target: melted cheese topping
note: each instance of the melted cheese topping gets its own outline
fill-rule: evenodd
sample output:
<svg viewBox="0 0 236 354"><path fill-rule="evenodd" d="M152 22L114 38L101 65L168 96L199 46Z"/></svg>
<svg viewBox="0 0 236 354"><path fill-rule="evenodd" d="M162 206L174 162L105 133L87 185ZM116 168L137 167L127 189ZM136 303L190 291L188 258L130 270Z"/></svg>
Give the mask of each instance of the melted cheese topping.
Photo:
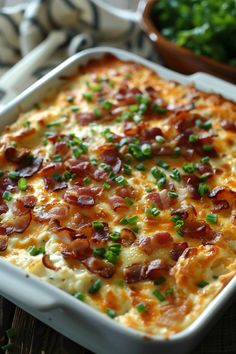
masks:
<svg viewBox="0 0 236 354"><path fill-rule="evenodd" d="M14 124L6 128L1 137L0 146L1 176L0 180L1 200L1 221L0 256L7 261L36 275L101 311L122 324L150 334L168 336L184 329L192 323L235 274L236 234L235 200L236 182L236 150L235 139L236 105L216 95L199 92L194 87L163 80L142 65L126 62L108 56L100 60L91 62L81 69L78 75L69 79L56 95L45 100L27 113L22 113ZM32 173L33 166L37 164L36 158L43 158ZM223 192L217 192L216 187L222 187Z"/></svg>

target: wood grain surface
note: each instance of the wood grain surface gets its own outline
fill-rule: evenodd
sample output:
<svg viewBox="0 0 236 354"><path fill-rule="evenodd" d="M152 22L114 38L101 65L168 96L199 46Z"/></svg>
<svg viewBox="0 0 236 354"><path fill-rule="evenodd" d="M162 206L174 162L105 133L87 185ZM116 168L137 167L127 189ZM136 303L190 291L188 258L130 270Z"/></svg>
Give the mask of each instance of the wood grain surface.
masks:
<svg viewBox="0 0 236 354"><path fill-rule="evenodd" d="M0 354L92 354L91 352L76 344L39 321L34 318L5 299L0 296L0 346L6 343L4 336L5 331L10 328L14 328L16 332L16 336L12 340L14 345L11 350L4 351L0 349ZM229 354L236 354L235 344L236 318L234 315L232 323L232 313L235 313L236 303L234 303L215 327L211 331L198 348L191 354L216 354L220 353Z"/></svg>

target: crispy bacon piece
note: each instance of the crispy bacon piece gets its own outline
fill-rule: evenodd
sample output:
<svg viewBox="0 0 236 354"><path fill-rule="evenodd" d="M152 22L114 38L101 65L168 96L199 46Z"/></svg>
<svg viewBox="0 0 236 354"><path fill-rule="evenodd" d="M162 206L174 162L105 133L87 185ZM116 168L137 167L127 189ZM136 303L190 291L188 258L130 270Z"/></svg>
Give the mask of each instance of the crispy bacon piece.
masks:
<svg viewBox="0 0 236 354"><path fill-rule="evenodd" d="M133 88L129 88L128 85L124 85L122 88L121 87L115 97L119 102L125 104L125 105L129 105L133 104L137 102L137 95L142 94L142 93L139 89L135 87Z"/></svg>
<svg viewBox="0 0 236 354"><path fill-rule="evenodd" d="M55 151L55 154L58 154L63 157L63 160L65 160L66 156L67 158L70 152L70 149L68 145L67 145L65 141L58 141L60 142L56 142L54 147Z"/></svg>
<svg viewBox="0 0 236 354"><path fill-rule="evenodd" d="M31 222L32 217L31 215L31 211L29 210L30 211L26 214L22 215L16 215L12 223L5 223L5 224L0 226L0 234L5 235L9 235L15 232L18 233L23 233L29 226Z"/></svg>
<svg viewBox="0 0 236 354"><path fill-rule="evenodd" d="M97 120L97 118L94 113L88 113L90 112L85 113L81 113L83 112L77 114L77 121L83 126L85 126Z"/></svg>
<svg viewBox="0 0 236 354"><path fill-rule="evenodd" d="M0 215L1 215L7 212L8 211L8 207L4 200L3 200L1 196L0 197Z"/></svg>
<svg viewBox="0 0 236 354"><path fill-rule="evenodd" d="M34 211L34 217L39 221L56 220L60 220L65 219L68 215L69 209L67 205L59 204L47 204L44 208L44 206L36 211L35 213Z"/></svg>
<svg viewBox="0 0 236 354"><path fill-rule="evenodd" d="M197 166L197 171L198 171L200 175L204 175L203 174L207 176L208 177L213 176L214 174L213 168L212 167L210 163L206 162L204 163L199 163Z"/></svg>
<svg viewBox="0 0 236 354"><path fill-rule="evenodd" d="M198 114L192 114L185 110L182 110L176 114L175 119L174 117L175 122L174 124L177 131L181 133L186 131L186 130L194 127L195 125L196 120L200 119L201 121L205 121L205 118Z"/></svg>
<svg viewBox="0 0 236 354"><path fill-rule="evenodd" d="M185 174L187 175L183 175L182 178L183 181L186 185L190 194L191 198L195 200L200 199L200 196L198 192L198 187L201 182L200 176L199 178L198 176L191 174Z"/></svg>
<svg viewBox="0 0 236 354"><path fill-rule="evenodd" d="M12 209L13 213L19 215L19 216L24 215L28 213L29 213L30 209L25 206L23 201L21 201L23 200L19 198L17 199L13 202Z"/></svg>
<svg viewBox="0 0 236 354"><path fill-rule="evenodd" d="M160 232L150 237L145 236L141 237L140 241L139 242L139 248L147 254L150 255L156 250L162 247L169 247L173 241L173 239L171 235L167 232Z"/></svg>
<svg viewBox="0 0 236 354"><path fill-rule="evenodd" d="M229 209L230 207L229 203L225 200L215 200L213 201L214 205L214 206L212 210L214 213L218 213L222 211L223 210Z"/></svg>
<svg viewBox="0 0 236 354"><path fill-rule="evenodd" d="M59 179L55 179L54 177L56 173L57 174L61 175L65 170L64 165L60 163L56 164L52 163L43 168L41 171L43 178L46 190L53 191L55 191L67 188L67 184L66 182Z"/></svg>
<svg viewBox="0 0 236 354"><path fill-rule="evenodd" d="M165 210L176 203L176 200L168 196L168 192L167 189L163 189L162 191L158 192L154 192L148 193L147 197L146 198L149 202L154 203L157 208L161 210Z"/></svg>
<svg viewBox="0 0 236 354"><path fill-rule="evenodd" d="M163 273L169 270L169 266L164 260L160 259L156 259L152 261L147 265L147 268L145 272L145 278L151 280L155 280L159 278Z"/></svg>
<svg viewBox="0 0 236 354"><path fill-rule="evenodd" d="M71 167L71 172L74 173L78 174L79 176L83 176L81 177L88 175L91 170L92 166L91 162L87 161L82 161L84 162L79 162L79 163L72 166Z"/></svg>
<svg viewBox="0 0 236 354"><path fill-rule="evenodd" d="M121 231L121 236L120 241L123 246L127 247L134 243L135 239L136 241L136 236L134 232L131 230L127 228L123 228Z"/></svg>
<svg viewBox="0 0 236 354"><path fill-rule="evenodd" d="M91 207L95 205L96 196L97 197L101 195L103 189L100 187L81 187L74 185L73 187L67 190L64 196L64 198L69 204L78 205L82 207Z"/></svg>
<svg viewBox="0 0 236 354"><path fill-rule="evenodd" d="M132 122L125 122L123 126L123 130L126 137L132 137L137 135L138 133L139 135L139 129L138 125L137 125Z"/></svg>
<svg viewBox="0 0 236 354"><path fill-rule="evenodd" d="M92 256L82 261L82 262L85 267L91 272L100 276L107 279L112 277L115 272L115 268L114 265L101 259Z"/></svg>
<svg viewBox="0 0 236 354"><path fill-rule="evenodd" d="M22 165L22 167L20 167L16 170L19 174L19 177L22 177L27 178L32 176L37 172L38 172L42 165L43 159L42 157L34 157Z"/></svg>
<svg viewBox="0 0 236 354"><path fill-rule="evenodd" d="M173 247L170 251L170 255L173 260L175 261L179 260L178 259L182 254L187 247L188 249L188 243L186 242L176 242L178 243L173 243Z"/></svg>
<svg viewBox="0 0 236 354"><path fill-rule="evenodd" d="M153 128L148 128L143 131L142 134L143 138L145 141L149 141L155 139L155 137L159 135L162 136L163 136L163 134L160 128L156 127L151 127Z"/></svg>
<svg viewBox="0 0 236 354"><path fill-rule="evenodd" d="M42 262L46 268L56 271L60 269L60 267L56 267L51 260L49 255L45 254L44 254L42 258Z"/></svg>
<svg viewBox="0 0 236 354"><path fill-rule="evenodd" d="M93 228L93 232L92 236L90 240L91 247L95 248L104 247L109 239L109 227L107 223L103 222L103 227L99 228Z"/></svg>
<svg viewBox="0 0 236 354"><path fill-rule="evenodd" d="M29 157L30 150L28 149L18 149L12 146L8 146L5 150L4 152L6 160L11 161L9 162L19 163L23 161L28 155Z"/></svg>
<svg viewBox="0 0 236 354"><path fill-rule="evenodd" d="M228 120L224 120L221 122L221 126L224 130L234 132L232 133L236 133L236 122L234 121Z"/></svg>
<svg viewBox="0 0 236 354"><path fill-rule="evenodd" d="M129 197L127 198L135 199L136 195L136 192L134 188L130 186L124 187L125 186L121 186L116 188L116 194L121 197L124 198Z"/></svg>
<svg viewBox="0 0 236 354"><path fill-rule="evenodd" d="M205 221L201 220L193 220L189 221L187 220L184 224L182 231L184 236L187 236L191 238L195 238L200 239L203 241L209 240L213 240L215 239L217 235L215 231L211 229L211 228Z"/></svg>
<svg viewBox="0 0 236 354"><path fill-rule="evenodd" d="M182 220L186 220L188 217L188 220L195 220L197 215L196 209L191 205L187 205L179 209L177 209L171 212L171 215L178 215Z"/></svg>
<svg viewBox="0 0 236 354"><path fill-rule="evenodd" d="M138 282L145 279L145 273L147 266L143 264L137 263L131 265L126 267L124 270L124 276L125 282L129 284Z"/></svg>
<svg viewBox="0 0 236 354"><path fill-rule="evenodd" d="M33 209L35 207L37 200L35 196L33 195L29 195L21 197L21 200L24 206L25 207L31 209Z"/></svg>
<svg viewBox="0 0 236 354"><path fill-rule="evenodd" d="M69 244L65 245L64 243L63 247L62 254L64 258L72 259L83 260L91 256L92 252L89 242L86 238L82 238L82 237L76 239Z"/></svg>
<svg viewBox="0 0 236 354"><path fill-rule="evenodd" d="M109 201L111 206L114 211L118 211L126 209L129 207L124 198L117 196L113 196L109 198Z"/></svg>
<svg viewBox="0 0 236 354"><path fill-rule="evenodd" d="M8 246L8 236L6 235L0 235L0 252L2 252L6 250Z"/></svg>
<svg viewBox="0 0 236 354"><path fill-rule="evenodd" d="M208 197L218 201L221 200L225 200L229 203L234 203L236 200L236 192L229 188L230 187L222 186L217 186L219 187L215 187L210 193Z"/></svg>
<svg viewBox="0 0 236 354"><path fill-rule="evenodd" d="M5 191L11 191L9 192L13 193L18 191L17 183L17 180L10 179L10 178L4 175L1 177L0 178L0 194L1 194Z"/></svg>
<svg viewBox="0 0 236 354"><path fill-rule="evenodd" d="M113 144L104 144L104 145L99 147L98 150L99 153L103 162L111 166L113 170L114 173L119 173L121 169L122 165L122 164L121 160L118 155L118 151L115 149Z"/></svg>

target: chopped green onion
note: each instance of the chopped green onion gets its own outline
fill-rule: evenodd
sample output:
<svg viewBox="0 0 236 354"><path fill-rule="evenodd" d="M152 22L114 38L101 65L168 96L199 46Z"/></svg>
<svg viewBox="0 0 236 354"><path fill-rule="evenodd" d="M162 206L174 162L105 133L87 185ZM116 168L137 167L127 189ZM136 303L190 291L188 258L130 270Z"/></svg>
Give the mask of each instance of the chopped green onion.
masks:
<svg viewBox="0 0 236 354"><path fill-rule="evenodd" d="M202 158L201 158L200 162L205 163L210 161L210 157L206 156Z"/></svg>
<svg viewBox="0 0 236 354"><path fill-rule="evenodd" d="M93 94L91 93L84 93L83 96L83 98L87 100L88 102L92 102L93 98Z"/></svg>
<svg viewBox="0 0 236 354"><path fill-rule="evenodd" d="M140 303L136 305L136 309L137 309L139 313L142 313L147 311L147 307L145 303L141 302Z"/></svg>
<svg viewBox="0 0 236 354"><path fill-rule="evenodd" d="M114 241L118 240L119 238L120 240L121 234L118 232L112 232L109 234L109 238Z"/></svg>
<svg viewBox="0 0 236 354"><path fill-rule="evenodd" d="M156 209L158 208L152 207L154 208L147 208L145 209L145 213L147 216L151 216L155 217L159 215L160 214L160 210Z"/></svg>
<svg viewBox="0 0 236 354"><path fill-rule="evenodd" d="M46 124L47 129L48 128L55 127L60 127L61 125L61 123L59 122L53 122Z"/></svg>
<svg viewBox="0 0 236 354"><path fill-rule="evenodd" d="M4 174L4 173L1 169L0 171L0 176L1 178Z"/></svg>
<svg viewBox="0 0 236 354"><path fill-rule="evenodd" d="M2 194L3 199L7 201L11 201L12 199L12 194L10 192L6 191L4 191L3 196Z"/></svg>
<svg viewBox="0 0 236 354"><path fill-rule="evenodd" d="M120 224L124 225L128 225L128 224L132 225L137 223L138 219L138 216L132 216L127 218L123 218L120 220Z"/></svg>
<svg viewBox="0 0 236 354"><path fill-rule="evenodd" d="M109 308L108 308L106 312L109 317L113 319L114 318L118 315L116 313L113 309Z"/></svg>
<svg viewBox="0 0 236 354"><path fill-rule="evenodd" d="M160 144L163 144L165 142L165 138L163 136L159 135L158 134L155 138L156 142Z"/></svg>
<svg viewBox="0 0 236 354"><path fill-rule="evenodd" d="M34 256L38 256L37 255L45 253L45 247L43 246L39 247L38 249L34 246L30 246L27 250L30 254L30 255Z"/></svg>
<svg viewBox="0 0 236 354"><path fill-rule="evenodd" d="M166 108L162 107L156 103L154 103L152 107L152 109L153 111L161 114L166 112L167 111Z"/></svg>
<svg viewBox="0 0 236 354"><path fill-rule="evenodd" d="M67 98L67 102L70 103L74 102L74 97L72 96L68 96Z"/></svg>
<svg viewBox="0 0 236 354"><path fill-rule="evenodd" d="M116 178L115 176L115 181L120 185L124 185L122 186L127 185L128 185L128 181L122 176L117 176Z"/></svg>
<svg viewBox="0 0 236 354"><path fill-rule="evenodd" d="M189 142L192 143L196 143L198 141L199 137L197 135L191 134L188 139Z"/></svg>
<svg viewBox="0 0 236 354"><path fill-rule="evenodd" d="M204 183L200 183L198 187L198 192L201 197L203 197L203 196L208 194L209 190L209 189L208 185Z"/></svg>
<svg viewBox="0 0 236 354"><path fill-rule="evenodd" d="M178 146L176 146L173 150L173 157L179 157L179 156L181 153L181 148Z"/></svg>
<svg viewBox="0 0 236 354"><path fill-rule="evenodd" d="M206 217L206 221L211 223L213 224L217 224L218 219L218 215L216 214L208 214Z"/></svg>
<svg viewBox="0 0 236 354"><path fill-rule="evenodd" d="M178 197L178 195L174 190L170 190L169 192L168 190L168 195L170 198L174 198L173 199Z"/></svg>
<svg viewBox="0 0 236 354"><path fill-rule="evenodd" d="M145 156L150 157L152 155L152 151L151 146L150 144L144 144L141 146L141 150L144 156L147 157Z"/></svg>
<svg viewBox="0 0 236 354"><path fill-rule="evenodd" d="M158 188L161 189L166 183L166 176L162 176L164 177L160 178L157 184Z"/></svg>
<svg viewBox="0 0 236 354"><path fill-rule="evenodd" d="M131 175L132 173L132 169L129 165L125 164L123 164L123 172L127 175Z"/></svg>
<svg viewBox="0 0 236 354"><path fill-rule="evenodd" d="M18 186L19 190L23 191L27 191L26 190L28 186L27 179L25 178L20 178L18 181Z"/></svg>
<svg viewBox="0 0 236 354"><path fill-rule="evenodd" d="M15 171L11 171L8 173L8 177L12 179L18 179L19 175L19 172Z"/></svg>
<svg viewBox="0 0 236 354"><path fill-rule="evenodd" d="M58 162L56 163L62 162L62 156L60 155L53 155L52 158L54 162Z"/></svg>
<svg viewBox="0 0 236 354"><path fill-rule="evenodd" d="M95 108L94 110L94 114L96 117L97 118L101 118L102 114L99 108Z"/></svg>
<svg viewBox="0 0 236 354"><path fill-rule="evenodd" d="M145 171L146 169L144 163L140 163L134 166L137 170L141 171Z"/></svg>
<svg viewBox="0 0 236 354"><path fill-rule="evenodd" d="M94 293L98 292L101 287L102 283L100 279L96 279L94 283L90 286L89 290L88 290L90 294L94 294Z"/></svg>
<svg viewBox="0 0 236 354"><path fill-rule="evenodd" d="M149 193L152 192L152 188L150 187L148 187L144 190L147 190L145 191Z"/></svg>
<svg viewBox="0 0 236 354"><path fill-rule="evenodd" d="M72 151L73 155L77 158L78 158L82 155L83 151L81 148L73 148Z"/></svg>
<svg viewBox="0 0 236 354"><path fill-rule="evenodd" d="M170 173L170 178L171 178L178 182L181 180L180 172L179 171L177 168L173 168L172 171L171 175Z"/></svg>
<svg viewBox="0 0 236 354"><path fill-rule="evenodd" d="M165 301L165 297L164 296L161 292L156 289L151 293L161 302Z"/></svg>
<svg viewBox="0 0 236 354"><path fill-rule="evenodd" d="M104 228L104 225L102 221L94 221L93 220L92 225L95 229L99 229Z"/></svg>
<svg viewBox="0 0 236 354"><path fill-rule="evenodd" d="M208 130L212 128L212 124L211 121L202 122L200 119L197 119L195 123L199 128L206 130Z"/></svg>
<svg viewBox="0 0 236 354"><path fill-rule="evenodd" d="M208 144L204 144L202 147L202 148L205 152L209 152L212 151L213 147L212 145Z"/></svg>
<svg viewBox="0 0 236 354"><path fill-rule="evenodd" d="M139 108L140 107L136 104L132 105L130 105L129 108L130 111L133 112L138 112Z"/></svg>
<svg viewBox="0 0 236 354"><path fill-rule="evenodd" d="M77 292L74 296L75 298L81 301L85 301L85 294L81 292Z"/></svg>
<svg viewBox="0 0 236 354"><path fill-rule="evenodd" d="M101 105L104 109L109 110L111 109L112 105L112 103L110 101L106 100L105 100L101 102Z"/></svg>
<svg viewBox="0 0 236 354"><path fill-rule="evenodd" d="M112 188L110 187L112 186L108 183L107 182L103 183L103 188L108 189Z"/></svg>
<svg viewBox="0 0 236 354"><path fill-rule="evenodd" d="M93 92L98 92L102 90L102 86L97 84L97 85L92 86L91 88Z"/></svg>
<svg viewBox="0 0 236 354"><path fill-rule="evenodd" d="M106 251L105 248L96 248L94 249L93 250L93 255L96 257L103 257Z"/></svg>
<svg viewBox="0 0 236 354"><path fill-rule="evenodd" d="M166 297L167 296L175 294L174 293L174 289L172 288L168 288L165 292Z"/></svg>
<svg viewBox="0 0 236 354"><path fill-rule="evenodd" d="M91 182L91 178L87 177L85 177L84 176L83 181L85 184L90 184Z"/></svg>
<svg viewBox="0 0 236 354"><path fill-rule="evenodd" d="M182 167L182 170L183 168L184 172L189 173L194 173L196 169L196 164L194 163L190 164L186 163L184 163Z"/></svg>
<svg viewBox="0 0 236 354"><path fill-rule="evenodd" d="M201 281L197 283L197 285L199 288L203 288L208 285L209 285L209 282L205 281L206 280L201 280Z"/></svg>
<svg viewBox="0 0 236 354"><path fill-rule="evenodd" d="M79 110L79 106L75 105L76 106L71 106L70 108L71 112L78 112Z"/></svg>
<svg viewBox="0 0 236 354"><path fill-rule="evenodd" d="M158 160L157 163L157 165L161 167L166 170L170 167L170 165L161 160Z"/></svg>
<svg viewBox="0 0 236 354"><path fill-rule="evenodd" d="M127 197L124 198L126 203L129 205L133 205L134 203L134 202L131 198Z"/></svg>

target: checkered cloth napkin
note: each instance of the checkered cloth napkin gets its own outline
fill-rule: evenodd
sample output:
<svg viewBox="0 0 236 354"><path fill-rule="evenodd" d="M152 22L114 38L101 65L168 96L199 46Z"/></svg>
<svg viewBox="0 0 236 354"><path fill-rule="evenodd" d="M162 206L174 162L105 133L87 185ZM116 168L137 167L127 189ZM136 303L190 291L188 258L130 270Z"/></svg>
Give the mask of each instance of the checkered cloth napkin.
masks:
<svg viewBox="0 0 236 354"><path fill-rule="evenodd" d="M150 43L138 26L135 22L122 19L100 6L104 2L111 2L115 5L130 7L137 7L138 0L93 0L32 0L22 4L19 0L14 0L8 1L0 0L9 4L18 3L19 4L12 7L3 7L0 11L0 76L3 74L22 58L29 53L48 36L49 33L56 32L57 37L64 38L59 40L52 55L41 65L35 71L28 71L22 86L26 87L46 72L69 56L86 48L104 45L123 48L141 55L149 59L157 61L157 57ZM234 303L225 315L208 335L194 354L236 354L236 303Z"/></svg>

